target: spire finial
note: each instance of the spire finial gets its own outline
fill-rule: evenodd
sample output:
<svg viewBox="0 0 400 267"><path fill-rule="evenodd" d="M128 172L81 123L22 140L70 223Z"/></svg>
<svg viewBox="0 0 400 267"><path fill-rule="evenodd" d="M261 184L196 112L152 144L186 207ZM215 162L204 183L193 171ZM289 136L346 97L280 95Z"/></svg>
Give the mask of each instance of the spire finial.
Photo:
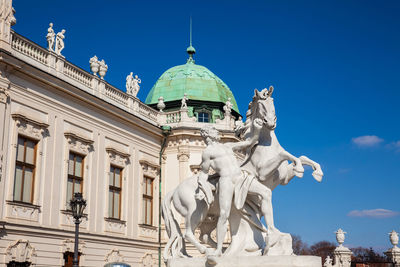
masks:
<svg viewBox="0 0 400 267"><path fill-rule="evenodd" d="M193 55L194 55L196 51L195 52L195 48L192 45L192 18L190 15L190 45L187 49L187 53L189 54L189 59L188 57L187 63L194 63Z"/></svg>
<svg viewBox="0 0 400 267"><path fill-rule="evenodd" d="M190 46L192 46L192 16L190 16Z"/></svg>

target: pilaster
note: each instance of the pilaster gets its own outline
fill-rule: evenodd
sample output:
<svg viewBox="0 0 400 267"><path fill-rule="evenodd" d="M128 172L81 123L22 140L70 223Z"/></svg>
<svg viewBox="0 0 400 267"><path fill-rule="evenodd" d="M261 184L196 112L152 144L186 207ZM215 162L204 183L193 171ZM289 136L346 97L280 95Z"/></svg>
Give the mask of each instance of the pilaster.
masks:
<svg viewBox="0 0 400 267"><path fill-rule="evenodd" d="M189 149L187 146L180 146L182 147L178 147L178 150L177 157L179 161L179 177L180 181L182 181L188 177L189 163L190 154Z"/></svg>

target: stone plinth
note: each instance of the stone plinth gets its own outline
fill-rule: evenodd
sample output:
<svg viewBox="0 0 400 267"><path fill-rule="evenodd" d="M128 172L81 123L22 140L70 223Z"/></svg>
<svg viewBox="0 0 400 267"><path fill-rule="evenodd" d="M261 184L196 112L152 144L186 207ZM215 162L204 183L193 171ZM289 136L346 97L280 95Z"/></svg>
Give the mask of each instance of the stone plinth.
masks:
<svg viewBox="0 0 400 267"><path fill-rule="evenodd" d="M207 263L205 257L201 258L184 258L174 259L168 260L167 267L210 267L214 266L219 267L283 267L321 267L322 263L321 258L316 256L243 256L241 257L225 257L217 258L217 262L216 265L211 265Z"/></svg>

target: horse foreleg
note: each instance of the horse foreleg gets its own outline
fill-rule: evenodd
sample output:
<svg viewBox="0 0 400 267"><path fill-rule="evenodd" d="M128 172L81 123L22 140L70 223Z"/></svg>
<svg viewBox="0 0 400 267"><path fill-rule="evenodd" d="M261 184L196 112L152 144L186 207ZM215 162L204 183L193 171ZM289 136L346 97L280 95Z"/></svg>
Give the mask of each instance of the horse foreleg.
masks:
<svg viewBox="0 0 400 267"><path fill-rule="evenodd" d="M288 165L291 166L294 173L297 177L302 178L304 173L304 169L302 165L302 163L300 159L292 155L288 152L284 150L280 152L280 155L288 160L292 161L292 163Z"/></svg>
<svg viewBox="0 0 400 267"><path fill-rule="evenodd" d="M305 156L300 156L299 158L302 164L304 165L308 165L312 167L314 171L313 172L312 174L315 180L319 182L321 182L323 175L322 169L321 169L320 165L312 160Z"/></svg>

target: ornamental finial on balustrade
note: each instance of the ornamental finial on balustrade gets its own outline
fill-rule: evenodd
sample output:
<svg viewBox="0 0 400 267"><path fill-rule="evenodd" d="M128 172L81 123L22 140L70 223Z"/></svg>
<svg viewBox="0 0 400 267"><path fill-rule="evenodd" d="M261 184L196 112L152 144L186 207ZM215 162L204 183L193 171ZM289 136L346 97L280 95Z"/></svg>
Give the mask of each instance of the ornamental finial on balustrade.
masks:
<svg viewBox="0 0 400 267"><path fill-rule="evenodd" d="M390 241L393 246L392 248L385 252L384 253L390 260L394 265L394 267L400 267L400 249L397 245L399 242L399 237L397 232L393 230L389 235Z"/></svg>
<svg viewBox="0 0 400 267"><path fill-rule="evenodd" d="M161 111L159 112L163 112L163 108L164 110L166 106L164 102L164 99L161 95L158 99L157 108Z"/></svg>
<svg viewBox="0 0 400 267"><path fill-rule="evenodd" d="M89 62L90 64L90 68L92 72L96 77L99 71L100 63L96 55L91 58L90 58Z"/></svg>
<svg viewBox="0 0 400 267"><path fill-rule="evenodd" d="M104 75L105 77L107 70L108 72L108 65L106 65L104 59L102 59L99 63L100 67L99 65L99 75L101 79L104 79Z"/></svg>

